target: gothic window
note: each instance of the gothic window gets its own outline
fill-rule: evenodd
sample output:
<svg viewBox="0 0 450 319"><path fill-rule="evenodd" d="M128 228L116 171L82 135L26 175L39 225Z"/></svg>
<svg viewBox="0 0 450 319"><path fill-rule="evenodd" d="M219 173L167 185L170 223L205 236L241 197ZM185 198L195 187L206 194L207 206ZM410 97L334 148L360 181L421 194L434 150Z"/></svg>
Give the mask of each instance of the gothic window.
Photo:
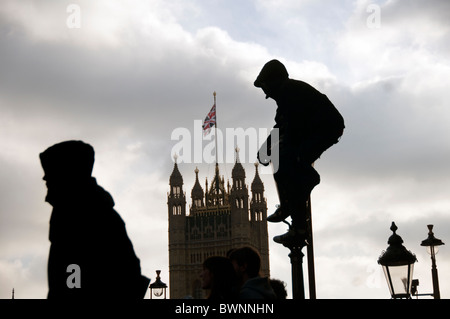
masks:
<svg viewBox="0 0 450 319"><path fill-rule="evenodd" d="M221 238L226 237L226 228L224 224L220 224L218 228L217 236Z"/></svg>
<svg viewBox="0 0 450 319"><path fill-rule="evenodd" d="M200 239L200 236L199 231L197 227L193 227L195 228L192 228L191 233L191 239L195 240Z"/></svg>
<svg viewBox="0 0 450 319"><path fill-rule="evenodd" d="M236 201L236 207L239 208L244 208L244 200L241 198L237 198Z"/></svg>
<svg viewBox="0 0 450 319"><path fill-rule="evenodd" d="M204 239L205 238L213 238L214 236L214 234L211 226L207 226L205 229Z"/></svg>
<svg viewBox="0 0 450 319"><path fill-rule="evenodd" d="M181 187L179 186L173 186L173 191L174 197L178 198L179 196L180 198L181 191Z"/></svg>

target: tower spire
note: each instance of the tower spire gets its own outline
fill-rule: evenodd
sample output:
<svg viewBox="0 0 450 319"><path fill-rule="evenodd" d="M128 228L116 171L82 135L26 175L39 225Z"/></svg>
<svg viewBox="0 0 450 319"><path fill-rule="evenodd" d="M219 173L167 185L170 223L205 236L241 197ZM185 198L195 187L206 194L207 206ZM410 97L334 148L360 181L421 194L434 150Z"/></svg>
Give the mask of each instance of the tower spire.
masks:
<svg viewBox="0 0 450 319"><path fill-rule="evenodd" d="M191 193L192 203L192 207L201 207L203 206L203 202L204 192L199 182L198 173L199 173L199 169L196 167L195 171L196 177L195 183L192 189Z"/></svg>
<svg viewBox="0 0 450 319"><path fill-rule="evenodd" d="M239 151L240 151L239 147L237 147L235 148L236 156L235 164L232 170L232 178L235 179L245 179L245 171L240 161L239 155Z"/></svg>
<svg viewBox="0 0 450 319"><path fill-rule="evenodd" d="M183 183L183 179L181 174L178 168L177 161L178 156L176 153L173 157L174 159L174 167L171 175L170 176L170 180L169 178L170 185L177 186L181 186Z"/></svg>
<svg viewBox="0 0 450 319"><path fill-rule="evenodd" d="M259 163L257 162L255 162L255 174L254 179L251 186L253 192L254 191L264 191L264 186L262 181L259 175L258 166L259 168Z"/></svg>

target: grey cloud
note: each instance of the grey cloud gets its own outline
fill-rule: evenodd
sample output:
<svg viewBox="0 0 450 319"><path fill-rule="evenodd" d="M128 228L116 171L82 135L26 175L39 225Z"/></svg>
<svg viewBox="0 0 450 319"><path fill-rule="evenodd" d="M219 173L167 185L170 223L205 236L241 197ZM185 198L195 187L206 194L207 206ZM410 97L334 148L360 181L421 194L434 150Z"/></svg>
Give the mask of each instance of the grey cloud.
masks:
<svg viewBox="0 0 450 319"><path fill-rule="evenodd" d="M116 46L102 43L92 46L73 36L38 41L14 19L3 19L0 28L0 109L2 113L2 148L15 142L22 144L1 155L1 226L2 258L29 254L32 248L39 246L40 266L44 268L50 207L44 203L45 187L42 183L37 154L52 144L68 138L81 138L92 144L96 150L96 172L100 184L112 193L142 256L143 265L153 272L153 267L164 266L167 249L152 243L151 254L147 251L146 231L135 218L166 220L165 201L169 175L174 167L169 153L176 142L170 139L172 130L178 127L193 129L194 119L203 120L213 103L212 91L217 91L218 122L220 128L271 128L276 108L275 101L264 99L263 93L251 84L265 61L277 54L282 58L293 77L313 83L332 100L344 116L347 128L340 142L325 153L316 164L323 181L315 191L314 216L318 257L338 262L343 257L366 260L373 254L377 258L387 239L390 222L395 219L405 238L414 232L422 234L412 238L416 242L426 236L423 224L432 221L443 240L447 237L446 192L450 184L447 174L449 151L448 112L445 107L448 95L446 70L435 63L447 66L447 60L437 61L425 59L428 52L411 50L416 53L415 60L406 55L399 58L408 61L428 61L420 66L429 71L424 73L412 64L410 70L399 70L393 61L385 60L380 75L375 68L360 62L355 66L367 76L359 83L351 82L352 51L345 57L335 52L334 42L326 41L335 33L354 32L341 27L353 11L335 10L328 2L330 12L338 21L327 26L329 33L318 25L311 27L309 22L318 19L313 13L322 6L305 9L309 20L304 29L286 32L287 24L260 8L254 12L258 19L268 18L265 22L255 21L258 27L267 28L269 22L278 22L269 32L253 37L257 30L242 30L241 39L256 39L250 43L238 42L239 22L228 33L224 31L233 20L223 17L223 28L208 28L207 19L196 21L191 25L182 10L175 14L179 20L170 20L172 29L160 29L147 33L132 25L114 34L122 45ZM317 79L322 73L294 73L307 56L321 64L330 61L332 79ZM211 178L212 172L208 164L180 164L188 197L196 175L192 171L199 165L203 187L205 177ZM386 23L395 23L400 15L407 17L409 10L393 1L391 7L383 7ZM427 8L425 17L436 17L445 30L444 11L447 2L436 2L438 9ZM266 175L265 180L270 210L277 202L272 176ZM276 277L287 267L274 260L272 274ZM165 236L167 230L156 223L151 230L159 236ZM253 163L248 163L247 168L247 183L251 182L254 172ZM127 204L145 195L147 191L152 193L133 208ZM273 256L287 256L282 249L274 245ZM159 185L148 189L135 189L147 182ZM285 229L270 225L269 231L275 235ZM230 179L231 168L221 167L221 173ZM436 50L444 50L444 41L436 40ZM189 7L201 17L204 8ZM419 2L414 2L412 13L418 13ZM321 273L321 280L326 282L329 275ZM367 56L368 62L379 57ZM161 203L152 204L157 196ZM12 243L13 235L21 238ZM356 296L351 290L345 296ZM21 161L14 161L14 156L20 156ZM365 40L377 42L378 37ZM327 21L325 13L320 20Z"/></svg>

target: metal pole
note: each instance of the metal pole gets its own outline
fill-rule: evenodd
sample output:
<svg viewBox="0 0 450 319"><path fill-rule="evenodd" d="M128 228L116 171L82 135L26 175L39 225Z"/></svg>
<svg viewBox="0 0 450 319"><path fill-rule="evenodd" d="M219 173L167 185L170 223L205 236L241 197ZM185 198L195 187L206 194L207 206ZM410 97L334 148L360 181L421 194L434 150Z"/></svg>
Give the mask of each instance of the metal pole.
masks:
<svg viewBox="0 0 450 319"><path fill-rule="evenodd" d="M308 261L308 271L309 289L309 293L310 299L316 299L315 273L314 259L313 240L312 222L311 205L311 197L309 197L307 207L307 216L308 238L307 255Z"/></svg>
<svg viewBox="0 0 450 319"><path fill-rule="evenodd" d="M292 287L293 299L305 299L305 294L303 268L303 259L304 255L302 252L303 247L307 245L306 241L303 237L299 237L296 241L288 241L282 244L291 250L289 255L291 263L292 281ZM296 231L292 224L290 224L285 221L284 222L289 225L290 230Z"/></svg>
<svg viewBox="0 0 450 319"><path fill-rule="evenodd" d="M438 278L438 273L436 264L435 255L434 246L431 246L432 252L431 256L432 262L432 275L433 291L434 299L440 299L440 292Z"/></svg>
<svg viewBox="0 0 450 319"><path fill-rule="evenodd" d="M215 129L215 149L216 163L216 167L218 164L218 153L217 136L217 112L216 97L216 93L214 90L213 95L214 99L215 115L215 125L214 123Z"/></svg>
<svg viewBox="0 0 450 319"><path fill-rule="evenodd" d="M291 252L289 256L291 260L292 270L292 287L293 299L305 299L304 287L303 268L303 258L304 254L301 251L302 247L295 246L290 248Z"/></svg>

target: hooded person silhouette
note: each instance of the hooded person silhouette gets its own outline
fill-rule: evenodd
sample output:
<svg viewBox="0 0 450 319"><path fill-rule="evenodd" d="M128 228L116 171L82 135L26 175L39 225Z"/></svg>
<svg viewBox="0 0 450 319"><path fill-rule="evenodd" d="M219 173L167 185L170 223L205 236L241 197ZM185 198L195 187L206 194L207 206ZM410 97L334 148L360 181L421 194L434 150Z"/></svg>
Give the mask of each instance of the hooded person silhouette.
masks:
<svg viewBox="0 0 450 319"><path fill-rule="evenodd" d="M278 139L274 141L271 133L258 153L258 159L262 165L268 165L271 160L276 168L274 175L280 201L280 207L266 219L270 222L282 222L290 215L292 219L292 226L286 234L274 237L274 241L278 243L287 243L307 239L306 222L306 203L313 188L320 183L320 176L312 165L321 155L327 149L339 141L344 129L344 119L328 98L310 85L298 80L290 79L285 67L279 60L271 60L265 64L253 85L262 89L266 95L266 99L270 97L276 101L277 106L274 129L278 130ZM278 153L271 154L274 145L277 145ZM275 166L274 161L278 161Z"/></svg>
<svg viewBox="0 0 450 319"><path fill-rule="evenodd" d="M276 299L276 295L270 284L269 277L265 277L260 275L261 267L261 258L259 252L248 246L247 246L231 250L228 255L229 258L236 272L239 289L238 296L239 299L262 299L271 300Z"/></svg>
<svg viewBox="0 0 450 319"><path fill-rule="evenodd" d="M126 231L125 223L114 209L114 202L110 194L97 184L96 179L91 176L94 162L94 149L90 145L80 141L66 141L50 147L40 154L40 160L45 174L44 179L48 189L46 200L53 208L50 221L49 239L51 243L48 262L48 299L64 298L95 299L113 298L130 299L142 299L145 295L150 280L141 274L140 261L137 257Z"/></svg>

